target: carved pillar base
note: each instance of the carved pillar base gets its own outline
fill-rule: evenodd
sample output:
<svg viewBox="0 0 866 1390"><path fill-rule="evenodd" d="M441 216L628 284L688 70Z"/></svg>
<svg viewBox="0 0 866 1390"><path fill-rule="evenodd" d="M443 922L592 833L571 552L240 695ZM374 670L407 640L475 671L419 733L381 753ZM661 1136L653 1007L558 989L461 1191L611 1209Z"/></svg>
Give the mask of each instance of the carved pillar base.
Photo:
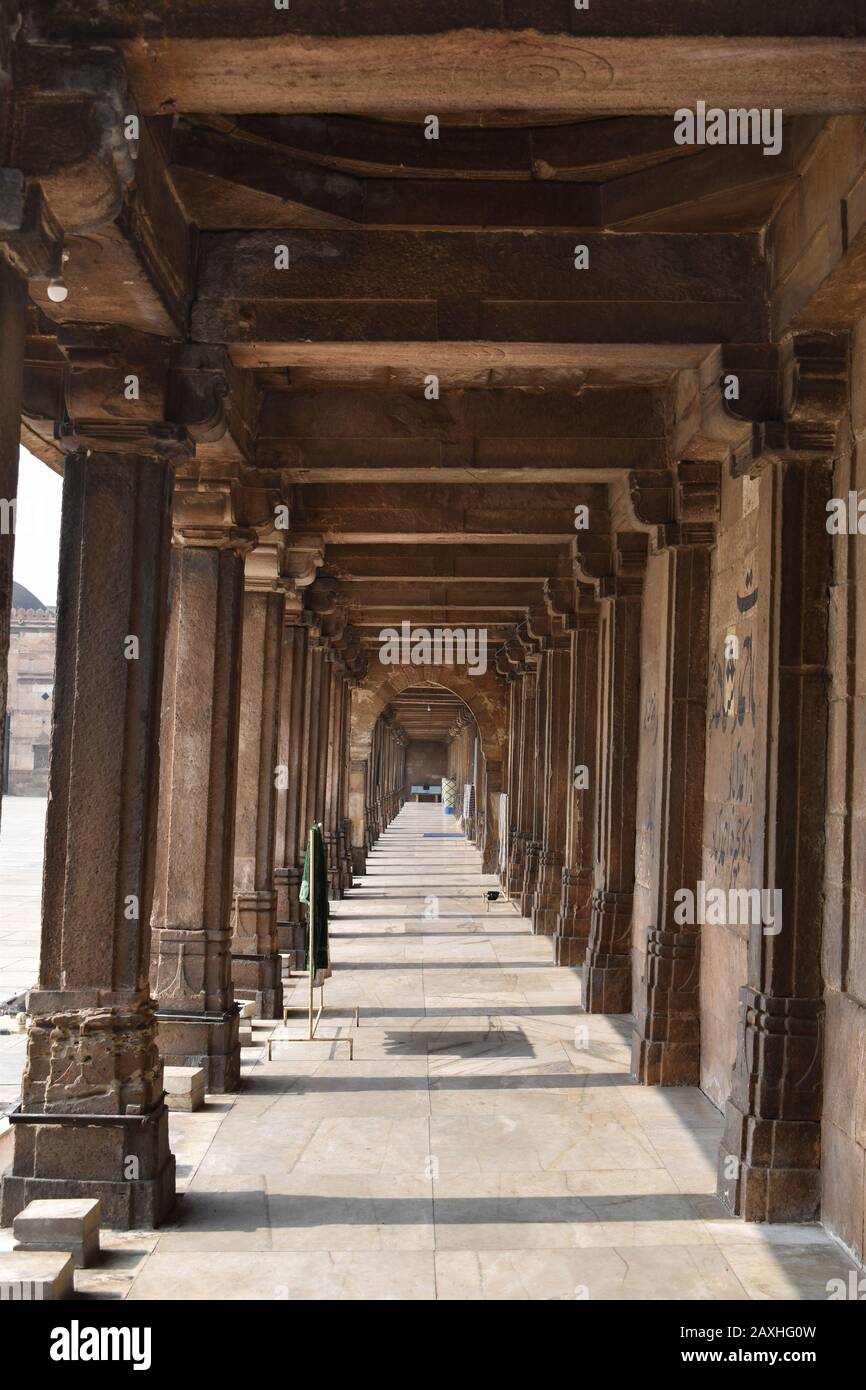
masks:
<svg viewBox="0 0 866 1390"><path fill-rule="evenodd" d="M159 1051L166 1066L199 1067L205 1072L205 1091L216 1093L237 1092L240 1081L239 1006L234 1004L224 1012L185 1014L160 1008L157 1014Z"/></svg>
<svg viewBox="0 0 866 1390"><path fill-rule="evenodd" d="M631 1009L631 957L628 949L633 893L594 892L592 900L592 923L583 971L583 1006L587 1013L629 1013Z"/></svg>
<svg viewBox="0 0 866 1390"><path fill-rule="evenodd" d="M699 1016L699 982L700 938L696 932L686 933L654 927L648 932L646 962L646 987L636 1005L632 1047L632 1073L639 1082L649 1085L700 1085L700 1036L696 1021Z"/></svg>
<svg viewBox="0 0 866 1390"><path fill-rule="evenodd" d="M21 1110L15 1116L14 1170L4 1178L0 1225L7 1226L32 1199L97 1197L102 1204L102 1222L115 1229L158 1227L174 1206L175 1160L169 1150L168 1115L163 1100L161 1060L155 1042L152 1001L142 992L79 989L74 991L33 990L27 1000L32 1019L28 1040L28 1059L23 1078Z"/></svg>
<svg viewBox="0 0 866 1390"><path fill-rule="evenodd" d="M281 962L278 947L276 915L277 893L260 891L236 894L236 919L232 945L232 982L236 998L255 1001L257 1017L267 1019L282 1018Z"/></svg>
<svg viewBox="0 0 866 1390"><path fill-rule="evenodd" d="M352 866L350 848L350 821L346 818L338 832L338 852L340 871L340 879L341 887L344 894L352 885Z"/></svg>
<svg viewBox="0 0 866 1390"><path fill-rule="evenodd" d="M556 930L560 906L564 855L561 851L544 849L540 853L539 870L532 914L532 928L534 933L553 936Z"/></svg>
<svg viewBox="0 0 866 1390"><path fill-rule="evenodd" d="M726 1108L726 1127L719 1154L718 1193L732 1211L748 1221L783 1222L815 1221L819 1213L821 1188L820 1151L821 1064L824 1004L822 1000L767 996L747 987L739 992L744 1015L731 1095Z"/></svg>
<svg viewBox="0 0 866 1390"><path fill-rule="evenodd" d="M570 967L582 966L585 960L591 924L592 871L574 871L563 867L561 879L561 898L554 931L553 949L554 965Z"/></svg>
<svg viewBox="0 0 866 1390"><path fill-rule="evenodd" d="M304 949L304 925L299 897L302 868L294 866L277 869L274 876L277 899L277 936L279 951L296 952Z"/></svg>
<svg viewBox="0 0 866 1390"><path fill-rule="evenodd" d="M340 878L340 871L338 838L336 834L327 834L324 838L329 889L329 897L333 899L340 899L344 895Z"/></svg>
<svg viewBox="0 0 866 1390"><path fill-rule="evenodd" d="M524 859L524 869L523 880L519 887L520 912L522 916L531 918L537 886L541 846L538 842L529 840L526 845Z"/></svg>
<svg viewBox="0 0 866 1390"><path fill-rule="evenodd" d="M519 899L523 884L526 835L522 832L516 829L512 831L511 848L508 866L507 879L507 888L509 897L515 900Z"/></svg>

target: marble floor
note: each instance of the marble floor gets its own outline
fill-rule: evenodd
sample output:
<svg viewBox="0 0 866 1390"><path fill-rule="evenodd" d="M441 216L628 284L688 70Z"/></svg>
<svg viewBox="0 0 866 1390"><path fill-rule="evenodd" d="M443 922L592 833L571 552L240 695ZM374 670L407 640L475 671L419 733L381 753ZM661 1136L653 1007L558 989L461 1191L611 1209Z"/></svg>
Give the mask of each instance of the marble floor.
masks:
<svg viewBox="0 0 866 1390"><path fill-rule="evenodd" d="M275 1043L267 1061L267 1035L302 1034L301 1013L290 1027L254 1022L254 1046L244 1050L244 1085L237 1097L210 1097L200 1113L171 1117L182 1197L172 1223L156 1233L105 1234L102 1264L75 1276L80 1296L139 1299L384 1300L827 1299L827 1283L856 1267L819 1227L746 1225L727 1215L713 1194L721 1116L697 1089L644 1089L628 1081L629 1019L583 1015L577 974L550 965L550 948L506 902L484 911L480 860L437 806L406 806L371 854L363 884L332 910L333 969L318 1043ZM291 1003L305 1003L305 981L293 983ZM354 1037L354 1060L344 1040Z"/></svg>

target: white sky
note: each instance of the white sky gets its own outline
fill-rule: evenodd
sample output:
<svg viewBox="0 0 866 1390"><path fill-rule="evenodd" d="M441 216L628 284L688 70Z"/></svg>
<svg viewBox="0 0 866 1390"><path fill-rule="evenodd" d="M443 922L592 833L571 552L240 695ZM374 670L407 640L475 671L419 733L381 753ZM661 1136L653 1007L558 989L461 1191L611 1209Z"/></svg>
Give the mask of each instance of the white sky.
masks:
<svg viewBox="0 0 866 1390"><path fill-rule="evenodd" d="M46 606L56 605L62 478L22 447L20 457L16 515L13 578L28 589Z"/></svg>

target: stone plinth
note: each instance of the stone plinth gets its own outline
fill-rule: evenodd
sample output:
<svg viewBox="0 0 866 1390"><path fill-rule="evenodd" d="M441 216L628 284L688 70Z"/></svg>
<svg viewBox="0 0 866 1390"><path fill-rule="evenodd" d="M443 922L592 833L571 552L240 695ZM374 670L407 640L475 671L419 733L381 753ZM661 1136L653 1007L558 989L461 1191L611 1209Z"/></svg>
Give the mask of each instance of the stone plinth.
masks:
<svg viewBox="0 0 866 1390"><path fill-rule="evenodd" d="M69 1253L52 1251L17 1251L0 1254L0 1302L60 1301L72 1298L74 1294L74 1260Z"/></svg>
<svg viewBox="0 0 866 1390"><path fill-rule="evenodd" d="M205 1077L204 1070L200 1068L165 1066L164 1071L164 1080L166 1105L170 1111L192 1112L202 1108L205 1098Z"/></svg>
<svg viewBox="0 0 866 1390"><path fill-rule="evenodd" d="M72 1257L76 1267L88 1267L98 1260L100 1249L99 1237L101 1209L99 1200L73 1199L42 1199L31 1202L13 1218L13 1232L16 1240L15 1251L43 1251L68 1252Z"/></svg>

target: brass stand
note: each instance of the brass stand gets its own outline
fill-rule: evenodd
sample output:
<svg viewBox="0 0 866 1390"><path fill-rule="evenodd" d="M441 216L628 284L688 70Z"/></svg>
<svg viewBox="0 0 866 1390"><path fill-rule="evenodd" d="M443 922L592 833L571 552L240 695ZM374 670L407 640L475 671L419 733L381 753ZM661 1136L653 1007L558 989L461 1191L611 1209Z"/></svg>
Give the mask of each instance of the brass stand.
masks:
<svg viewBox="0 0 866 1390"><path fill-rule="evenodd" d="M310 895L308 905L308 919L309 927L308 942L309 996L307 1009L308 1021L308 1033L306 1037L271 1036L268 1040L268 1061L272 1060L272 1047L274 1042L285 1043L307 1043L313 1041L349 1044L349 1061L354 1059L352 1037L317 1037L317 1028L323 1012L327 1011L324 1001L324 980L319 986L320 994L319 1007L316 1013L314 996L316 971L314 950L315 944L315 836L312 827L309 834L308 852L310 867ZM288 1023L288 1015L296 1006L283 1006L283 1025ZM355 1027L360 1027L360 1010L358 1005L354 1006ZM344 1010L338 1006L329 1006L333 1012L351 1011L351 1005Z"/></svg>

